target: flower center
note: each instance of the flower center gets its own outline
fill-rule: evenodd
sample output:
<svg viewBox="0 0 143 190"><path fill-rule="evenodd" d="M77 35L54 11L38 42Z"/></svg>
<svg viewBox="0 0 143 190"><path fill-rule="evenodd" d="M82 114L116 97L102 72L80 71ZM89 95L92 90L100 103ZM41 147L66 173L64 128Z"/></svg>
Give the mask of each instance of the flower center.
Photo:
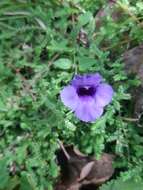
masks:
<svg viewBox="0 0 143 190"><path fill-rule="evenodd" d="M95 87L87 86L81 86L83 87L79 87L77 90L77 92L78 96L93 96L95 93Z"/></svg>

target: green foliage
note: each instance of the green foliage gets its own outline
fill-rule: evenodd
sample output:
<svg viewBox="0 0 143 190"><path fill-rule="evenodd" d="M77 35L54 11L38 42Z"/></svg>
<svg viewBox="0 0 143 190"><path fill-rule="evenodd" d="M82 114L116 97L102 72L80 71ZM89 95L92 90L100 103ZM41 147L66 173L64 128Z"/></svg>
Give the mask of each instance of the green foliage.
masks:
<svg viewBox="0 0 143 190"><path fill-rule="evenodd" d="M52 64L56 65L54 66L60 69L70 69L71 65L71 61L70 60L65 58L62 58L57 60Z"/></svg>
<svg viewBox="0 0 143 190"><path fill-rule="evenodd" d="M6 159L5 161L4 159L0 161L0 171L2 171L1 175L0 176L0 183L1 181L0 185L0 189L4 189L6 187L9 180L9 174L7 170L6 163Z"/></svg>
<svg viewBox="0 0 143 190"><path fill-rule="evenodd" d="M133 47L139 44L143 38L142 21L143 14L142 9L142 1L119 1L112 10L108 6L108 1L86 0L39 0L38 2L33 0L1 0L0 3L0 172L0 190L52 190L59 174L59 168L57 164L56 152L59 148L59 139L67 145L72 144L79 147L83 152L94 155L99 158L103 151L109 152L115 154L117 158L114 164L118 171L122 171L118 174L124 179L134 178L137 179L143 179L143 167L142 132L136 127L136 123L131 122L125 119L132 117L132 98L130 94L130 89L136 87L139 83L134 77L128 78L124 70L123 60L121 56L128 47ZM90 72L99 72L104 76L105 80L113 86L115 93L112 103L106 107L103 116L94 123L90 124L83 123L76 119L72 113L61 104L59 96L60 90L71 80L75 73L88 73ZM102 7L106 7L106 16L101 18L100 28L95 21L95 15ZM111 15L113 10L121 12L121 16L115 21ZM78 37L83 30L85 34L85 41L88 46Z"/></svg>
<svg viewBox="0 0 143 190"><path fill-rule="evenodd" d="M119 180L112 180L108 183L104 185L101 186L100 190L116 190L114 189L119 190L124 190L122 189L129 190L142 190L143 188L143 182L137 182L133 180L124 181L121 179L117 179Z"/></svg>

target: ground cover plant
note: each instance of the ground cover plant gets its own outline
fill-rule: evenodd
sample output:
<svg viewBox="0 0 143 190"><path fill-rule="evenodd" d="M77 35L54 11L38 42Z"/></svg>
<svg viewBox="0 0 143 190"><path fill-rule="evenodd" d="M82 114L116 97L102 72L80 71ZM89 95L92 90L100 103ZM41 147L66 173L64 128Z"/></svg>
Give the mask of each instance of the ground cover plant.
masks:
<svg viewBox="0 0 143 190"><path fill-rule="evenodd" d="M0 3L0 190L79 190L89 189L108 190L123 190L143 190L143 121L142 117L143 109L143 31L143 4L142 0L31 0L1 0ZM88 95L99 94L98 105L95 114L88 116L95 111L91 100L79 106L81 108L76 115L77 107L73 109L69 109L68 103L63 100L63 89L70 84L74 77L80 76L83 85L83 77L97 75L96 81L98 84L98 78L102 77L102 83L107 85L110 89L97 93L98 88L93 85L89 87L89 83L79 88L78 95ZM70 174L68 183L64 173ZM92 104L87 113L86 111L89 104ZM98 109L100 104L100 114Z"/></svg>

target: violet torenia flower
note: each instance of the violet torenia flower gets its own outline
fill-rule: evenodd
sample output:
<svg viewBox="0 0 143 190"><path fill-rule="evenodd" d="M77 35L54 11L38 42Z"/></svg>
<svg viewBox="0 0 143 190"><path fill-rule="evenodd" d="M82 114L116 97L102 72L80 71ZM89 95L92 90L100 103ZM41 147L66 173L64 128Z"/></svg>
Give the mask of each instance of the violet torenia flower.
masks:
<svg viewBox="0 0 143 190"><path fill-rule="evenodd" d="M85 122L93 122L103 114L103 110L105 106L111 102L113 95L113 90L111 86L109 84L103 83L103 79L101 75L98 73L93 74L77 75L73 78L73 79L68 86L64 87L60 94L61 95L61 99L65 106L66 106L71 109L75 113L76 117Z"/></svg>

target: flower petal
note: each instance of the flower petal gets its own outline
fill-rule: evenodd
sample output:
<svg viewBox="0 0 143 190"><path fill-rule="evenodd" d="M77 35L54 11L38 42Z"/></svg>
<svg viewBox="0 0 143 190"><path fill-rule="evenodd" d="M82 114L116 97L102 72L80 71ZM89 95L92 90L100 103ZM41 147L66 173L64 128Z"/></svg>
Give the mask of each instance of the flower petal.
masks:
<svg viewBox="0 0 143 190"><path fill-rule="evenodd" d="M85 97L83 98L79 98L79 101L78 106L75 111L75 113L76 117L85 122L90 122L94 121L101 116L103 112L103 108L101 107L97 107L95 103L95 100L93 98L89 97Z"/></svg>
<svg viewBox="0 0 143 190"><path fill-rule="evenodd" d="M91 85L95 86L99 85L99 83L103 80L101 75L98 73L94 74L90 74L80 75L76 75L71 82L72 85L77 88L77 87L82 86L87 86Z"/></svg>
<svg viewBox="0 0 143 190"><path fill-rule="evenodd" d="M74 87L70 86L66 86L61 92L60 95L61 99L64 104L64 105L73 110L75 110L77 106L79 98L78 97L77 92L76 94L76 89Z"/></svg>
<svg viewBox="0 0 143 190"><path fill-rule="evenodd" d="M103 107L110 103L112 99L114 91L113 93L113 90L111 86L107 84L101 84L96 88L95 99L96 103L99 107Z"/></svg>

